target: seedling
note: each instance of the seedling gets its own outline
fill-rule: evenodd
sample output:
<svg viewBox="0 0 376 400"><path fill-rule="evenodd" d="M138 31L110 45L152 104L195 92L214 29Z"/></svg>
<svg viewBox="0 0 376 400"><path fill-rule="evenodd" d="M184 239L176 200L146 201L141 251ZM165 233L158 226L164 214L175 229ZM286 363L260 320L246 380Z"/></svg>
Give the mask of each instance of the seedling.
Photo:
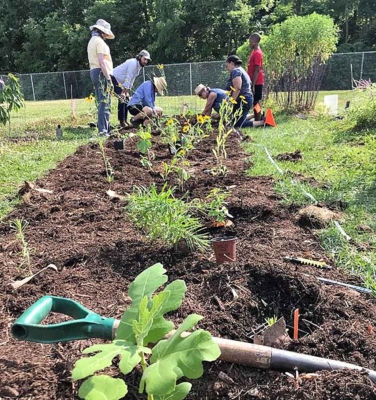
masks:
<svg viewBox="0 0 376 400"><path fill-rule="evenodd" d="M141 126L137 134L139 138L137 145L138 150L143 154L147 154L148 150L152 147L151 139L150 125L145 129L144 130Z"/></svg>
<svg viewBox="0 0 376 400"><path fill-rule="evenodd" d="M233 217L229 212L226 206L227 203L225 201L230 194L229 192L223 191L218 188L214 188L216 189L211 190L209 194L206 198L209 202L206 205L206 210L208 217L215 221L220 223L224 223L227 218L231 218Z"/></svg>
<svg viewBox="0 0 376 400"><path fill-rule="evenodd" d="M114 170L111 164L110 163L109 159L106 154L103 140L100 140L98 141L102 157L104 162L106 173L106 175L108 183L112 183L114 179Z"/></svg>
<svg viewBox="0 0 376 400"><path fill-rule="evenodd" d="M148 188L139 187L129 196L128 203L124 209L137 226L143 230L151 240L160 240L177 250L179 241L185 240L190 250L196 249L203 251L207 248L209 243L207 234L202 232L203 228L199 220L191 215L192 206L180 199L174 198L173 193L174 189L164 186L158 194L156 187L153 185Z"/></svg>
<svg viewBox="0 0 376 400"><path fill-rule="evenodd" d="M116 333L116 339L111 343L91 346L83 351L84 354L96 353L89 357L78 360L72 372L73 381L88 378L81 386L78 393L80 398L90 400L105 399L118 400L125 396L128 391L127 385L122 379L118 379L105 375L97 375L93 376L96 372L112 365L114 358L120 357L120 362L116 363L122 374L127 375L139 365L142 374L139 385L139 394L146 393L148 400L183 399L187 396L191 388L191 384L187 382L179 382L183 376L192 379L201 377L203 373L203 361L215 361L220 355L220 349L208 332L200 329L183 338L182 334L195 326L202 317L196 314L189 315L172 336L163 340L164 336L172 330L174 326L172 322L165 319L164 315L179 308L184 298L186 290L185 282L181 280L174 281L160 290L167 281L166 270L158 263L147 269L137 276L129 289L129 295L132 300L132 305L124 313ZM157 343L152 349L148 347L152 343Z"/></svg>
<svg viewBox="0 0 376 400"><path fill-rule="evenodd" d="M20 253L23 258L23 262L18 266L18 273L26 266L28 269L28 271L31 275L32 273L30 262L30 251L29 246L24 234L25 230L28 225L28 221L21 219L17 219L10 221L10 227L15 231L16 237L19 241L22 247L21 253Z"/></svg>
<svg viewBox="0 0 376 400"><path fill-rule="evenodd" d="M268 327L274 326L273 325L277 322L278 318L275 316L267 318L266 317L265 322L266 322Z"/></svg>

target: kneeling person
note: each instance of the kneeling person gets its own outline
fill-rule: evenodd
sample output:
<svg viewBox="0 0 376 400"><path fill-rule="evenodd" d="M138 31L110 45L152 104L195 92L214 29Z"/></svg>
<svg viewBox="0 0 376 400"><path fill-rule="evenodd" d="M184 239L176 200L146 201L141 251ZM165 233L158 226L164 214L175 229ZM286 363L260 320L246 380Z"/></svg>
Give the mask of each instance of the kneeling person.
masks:
<svg viewBox="0 0 376 400"><path fill-rule="evenodd" d="M195 94L199 97L206 100L206 104L204 109L201 115L207 116L211 116L213 108L219 114L220 107L223 101L224 100L229 101L229 97L224 90L215 88L211 89L210 87L199 84L195 89Z"/></svg>
<svg viewBox="0 0 376 400"><path fill-rule="evenodd" d="M151 119L154 115L160 117L164 110L160 107L155 106L156 90L161 96L167 88L167 84L164 77L154 77L152 81L146 81L139 86L134 94L128 104L128 112L132 115L131 122L133 126L137 127L142 124L145 128L151 121Z"/></svg>

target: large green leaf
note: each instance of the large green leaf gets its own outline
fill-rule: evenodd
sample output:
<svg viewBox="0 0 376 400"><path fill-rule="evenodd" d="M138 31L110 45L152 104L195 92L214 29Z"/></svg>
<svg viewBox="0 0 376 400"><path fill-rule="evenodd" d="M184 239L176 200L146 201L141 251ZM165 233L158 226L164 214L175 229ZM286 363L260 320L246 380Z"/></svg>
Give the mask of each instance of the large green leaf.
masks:
<svg viewBox="0 0 376 400"><path fill-rule="evenodd" d="M212 339L211 335L207 332L202 330L198 330L194 332L186 338L182 338L181 335L184 331L191 329L202 317L196 314L189 315L172 337L167 340L160 341L153 349L153 354L150 360L151 364L144 372L140 385L140 391L143 391L146 384L146 393L161 396L171 393L175 390L177 379L183 376L190 378L199 378L203 373L202 361L213 361L218 358L220 354L220 350L218 346Z"/></svg>
<svg viewBox="0 0 376 400"><path fill-rule="evenodd" d="M123 380L114 378L104 375L102 376L95 376L88 379L82 384L79 390L78 394L80 398L87 400L118 400L124 397L128 393L127 386Z"/></svg>
<svg viewBox="0 0 376 400"><path fill-rule="evenodd" d="M132 300L132 305L123 315L119 326L116 332L116 338L135 342L132 325L133 325L133 321L138 319L138 309L142 299L145 295L150 299L155 290L164 284L168 278L164 273L167 272L159 262L144 271L135 278L129 289L129 295Z"/></svg>
<svg viewBox="0 0 376 400"><path fill-rule="evenodd" d="M160 316L155 317L151 328L147 337L145 338L144 345L151 343L155 343L159 341L165 335L172 330L174 326L173 323L164 319L163 315L168 312L173 311L179 308L185 296L186 290L186 283L182 280L174 280L171 284L167 285L162 293L166 292L170 292L170 295L167 300L163 304Z"/></svg>
<svg viewBox="0 0 376 400"><path fill-rule="evenodd" d="M158 263L149 268L141 273L130 286L129 294L132 299L132 305L124 314L121 320L119 327L116 332L116 338L136 342L133 330L133 321L139 321L139 307L142 300L145 295L148 299L148 307L149 311L153 307L153 303L151 297L155 290L162 286L167 280L167 276L163 274L166 272L162 265ZM174 326L173 323L164 319L163 315L179 308L184 298L186 290L186 283L182 280L177 280L166 286L166 287L161 293L163 299L162 306L159 313L154 313L152 324L146 337L143 344L145 346L150 343L156 343L166 334L172 330ZM169 292L169 297L164 294Z"/></svg>
<svg viewBox="0 0 376 400"><path fill-rule="evenodd" d="M154 396L154 400L181 400L185 398L189 392L191 388L191 384L187 382L183 382L175 387L175 390L171 393L170 394L161 396L157 395Z"/></svg>
<svg viewBox="0 0 376 400"><path fill-rule="evenodd" d="M139 348L132 343L121 340L116 340L108 344L95 345L88 348L83 351L84 354L93 353L98 353L90 357L84 358L77 361L72 373L72 379L77 380L82 379L94 374L96 371L101 370L111 365L113 359L117 356L121 356L121 360L119 366L120 370L125 374L129 373L139 362L140 360L139 352L142 351L148 353L152 352L147 348Z"/></svg>

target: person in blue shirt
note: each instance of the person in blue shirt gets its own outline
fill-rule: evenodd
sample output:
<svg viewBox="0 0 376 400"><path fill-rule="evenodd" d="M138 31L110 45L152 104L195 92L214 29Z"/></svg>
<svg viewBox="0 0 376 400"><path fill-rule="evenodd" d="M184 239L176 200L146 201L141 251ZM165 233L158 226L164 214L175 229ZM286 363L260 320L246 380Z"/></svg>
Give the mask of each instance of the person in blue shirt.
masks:
<svg viewBox="0 0 376 400"><path fill-rule="evenodd" d="M223 101L224 100L229 101L229 97L225 91L221 89L215 88L211 89L211 88L200 83L195 89L195 94L199 97L206 100L206 104L204 109L201 115L207 116L211 116L213 108L219 114L220 107Z"/></svg>
<svg viewBox="0 0 376 400"><path fill-rule="evenodd" d="M246 121L248 112L250 111L253 106L253 100L252 83L247 72L241 67L242 61L240 58L235 55L230 55L226 61L226 69L231 73L225 89L230 92L230 101L234 104L233 109L233 113L240 109L240 116L238 116L234 122L234 127L247 127L252 126L251 121Z"/></svg>
<svg viewBox="0 0 376 400"><path fill-rule="evenodd" d="M156 91L162 96L167 87L167 83L164 77L154 77L152 81L146 81L139 86L134 94L128 104L128 111L133 116L131 119L131 124L136 127L142 124L145 128L150 123L153 116L161 116L163 112L163 108L155 106Z"/></svg>

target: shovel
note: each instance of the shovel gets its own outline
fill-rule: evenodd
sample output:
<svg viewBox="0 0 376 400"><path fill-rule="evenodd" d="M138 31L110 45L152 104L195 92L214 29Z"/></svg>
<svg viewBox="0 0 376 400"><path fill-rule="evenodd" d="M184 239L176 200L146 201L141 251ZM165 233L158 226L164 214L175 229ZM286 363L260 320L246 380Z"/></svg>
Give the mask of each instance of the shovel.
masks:
<svg viewBox="0 0 376 400"><path fill-rule="evenodd" d="M50 296L44 296L37 301L16 320L11 329L14 337L20 340L42 343L53 343L94 338L100 338L106 340L111 340L115 338L115 332L121 321L111 318L102 317L72 299ZM213 340L219 345L221 352L220 360L246 365L252 367L285 371L297 369L301 372L314 372L320 370L333 370L346 368L356 370L362 370L362 367L344 362L333 360L277 349L271 347L213 337ZM54 324L40 324L51 312L60 313L73 318L71 320ZM376 371L366 369L371 380L376 383ZM171 336L175 331L171 331L165 338ZM186 332L181 336L185 337L190 334Z"/></svg>

